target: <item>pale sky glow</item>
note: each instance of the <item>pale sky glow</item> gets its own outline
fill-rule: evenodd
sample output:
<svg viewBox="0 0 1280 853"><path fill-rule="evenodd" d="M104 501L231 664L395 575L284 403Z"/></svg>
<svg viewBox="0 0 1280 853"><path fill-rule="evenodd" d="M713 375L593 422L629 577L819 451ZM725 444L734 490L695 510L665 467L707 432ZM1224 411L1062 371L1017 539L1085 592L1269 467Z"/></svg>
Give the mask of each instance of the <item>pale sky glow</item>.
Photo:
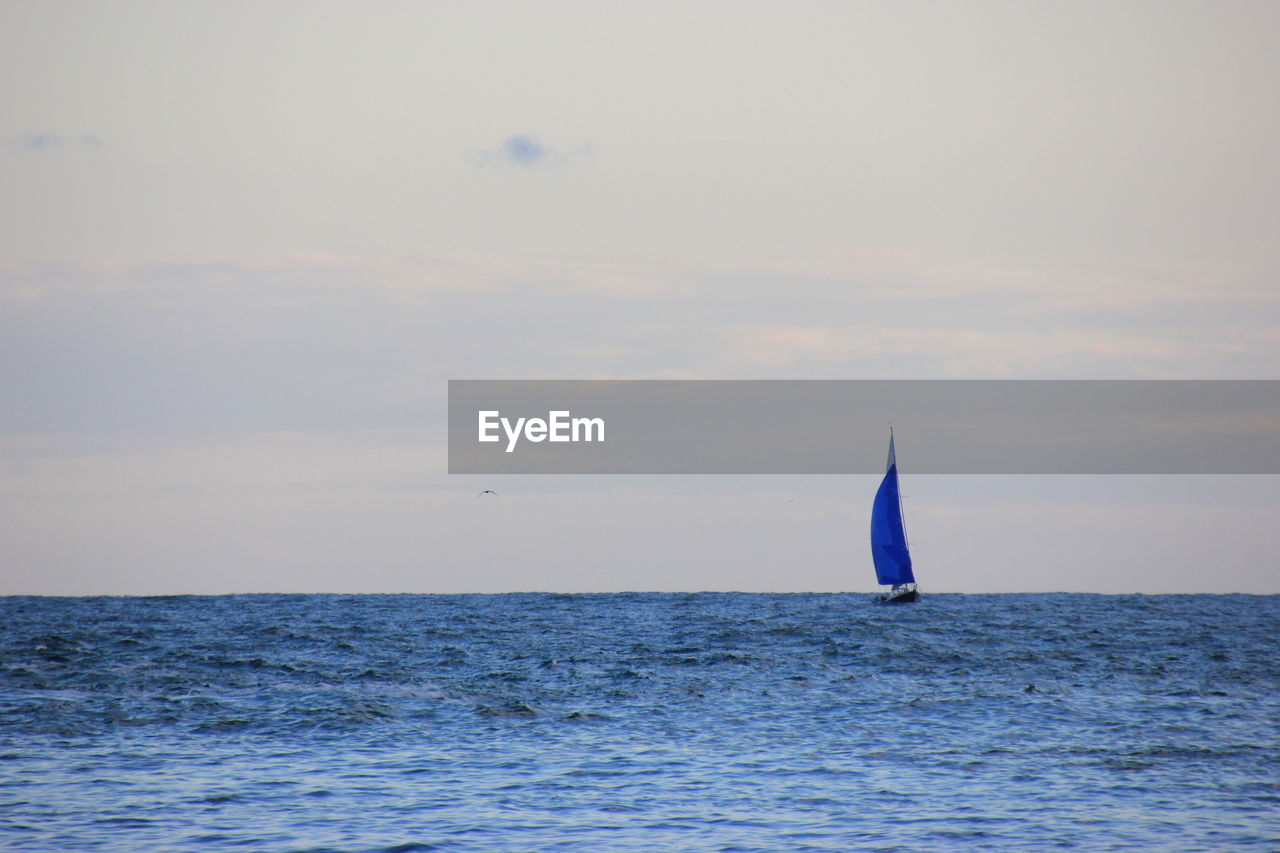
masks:
<svg viewBox="0 0 1280 853"><path fill-rule="evenodd" d="M445 381L468 378L1275 378L1280 356L1280 114L1280 5L1270 2L901 3L898 2L7 3L0 7L0 584L0 594L691 589L860 590L874 587L865 532L875 483L861 478L471 478L444 473ZM925 591L1280 592L1279 478L911 478L911 436L898 436L909 526Z"/></svg>

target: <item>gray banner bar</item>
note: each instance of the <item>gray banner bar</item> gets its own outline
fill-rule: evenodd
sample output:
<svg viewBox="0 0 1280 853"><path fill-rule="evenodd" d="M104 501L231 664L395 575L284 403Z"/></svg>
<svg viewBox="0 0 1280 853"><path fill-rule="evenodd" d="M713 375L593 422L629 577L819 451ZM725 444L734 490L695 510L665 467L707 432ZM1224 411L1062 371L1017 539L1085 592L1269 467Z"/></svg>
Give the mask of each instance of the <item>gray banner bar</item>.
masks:
<svg viewBox="0 0 1280 853"><path fill-rule="evenodd" d="M1091 380L860 380L688 381L450 380L449 385L449 472L477 474L872 474L884 471L890 422L894 426L900 471L924 474L1280 474L1280 380L1095 381Z"/></svg>

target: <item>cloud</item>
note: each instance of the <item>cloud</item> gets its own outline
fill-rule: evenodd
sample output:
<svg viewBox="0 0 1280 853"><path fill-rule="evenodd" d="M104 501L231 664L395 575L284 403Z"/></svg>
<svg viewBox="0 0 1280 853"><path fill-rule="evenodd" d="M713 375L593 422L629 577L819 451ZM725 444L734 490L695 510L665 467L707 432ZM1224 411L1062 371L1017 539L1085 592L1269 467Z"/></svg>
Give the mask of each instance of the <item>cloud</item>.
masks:
<svg viewBox="0 0 1280 853"><path fill-rule="evenodd" d="M586 148L568 152L553 148L543 143L533 136L526 134L514 134L509 136L497 147L479 151L478 163L482 166L501 164L532 168L558 162L563 162L577 155L586 153Z"/></svg>
<svg viewBox="0 0 1280 853"><path fill-rule="evenodd" d="M511 162L521 165L535 165L545 160L552 155L552 151L532 137L523 135L514 135L507 138L502 145L499 150L504 157Z"/></svg>
<svg viewBox="0 0 1280 853"><path fill-rule="evenodd" d="M47 152L71 149L95 149L103 144L100 138L87 134L63 134L46 131L30 131L11 137L0 139L0 146L8 149L29 152Z"/></svg>

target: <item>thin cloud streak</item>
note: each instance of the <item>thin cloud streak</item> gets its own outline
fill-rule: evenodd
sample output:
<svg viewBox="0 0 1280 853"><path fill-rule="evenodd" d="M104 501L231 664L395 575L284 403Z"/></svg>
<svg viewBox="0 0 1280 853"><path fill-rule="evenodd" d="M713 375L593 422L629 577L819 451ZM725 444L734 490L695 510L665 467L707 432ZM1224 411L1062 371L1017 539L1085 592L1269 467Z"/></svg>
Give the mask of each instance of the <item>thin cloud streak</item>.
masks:
<svg viewBox="0 0 1280 853"><path fill-rule="evenodd" d="M0 146L7 150L35 153L46 153L70 150L94 150L103 146L103 140L96 136L88 134L64 134L46 131L31 131L0 139Z"/></svg>

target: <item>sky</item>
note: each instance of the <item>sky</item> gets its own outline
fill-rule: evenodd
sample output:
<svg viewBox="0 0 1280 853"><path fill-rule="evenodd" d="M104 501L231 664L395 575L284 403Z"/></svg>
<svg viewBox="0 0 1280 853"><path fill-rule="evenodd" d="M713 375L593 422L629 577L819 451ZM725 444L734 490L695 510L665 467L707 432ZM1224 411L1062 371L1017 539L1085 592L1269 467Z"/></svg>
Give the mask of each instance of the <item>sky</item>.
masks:
<svg viewBox="0 0 1280 853"><path fill-rule="evenodd" d="M464 476L445 473L446 382L451 379L1275 379L1280 358L1280 106L1280 6L1272 2L774 2L164 3L2 2L0 10L0 594L601 591L628 590L858 591L875 589L866 532L876 477ZM1280 592L1280 477L913 477L910 434L896 437L917 576L925 591Z"/></svg>

